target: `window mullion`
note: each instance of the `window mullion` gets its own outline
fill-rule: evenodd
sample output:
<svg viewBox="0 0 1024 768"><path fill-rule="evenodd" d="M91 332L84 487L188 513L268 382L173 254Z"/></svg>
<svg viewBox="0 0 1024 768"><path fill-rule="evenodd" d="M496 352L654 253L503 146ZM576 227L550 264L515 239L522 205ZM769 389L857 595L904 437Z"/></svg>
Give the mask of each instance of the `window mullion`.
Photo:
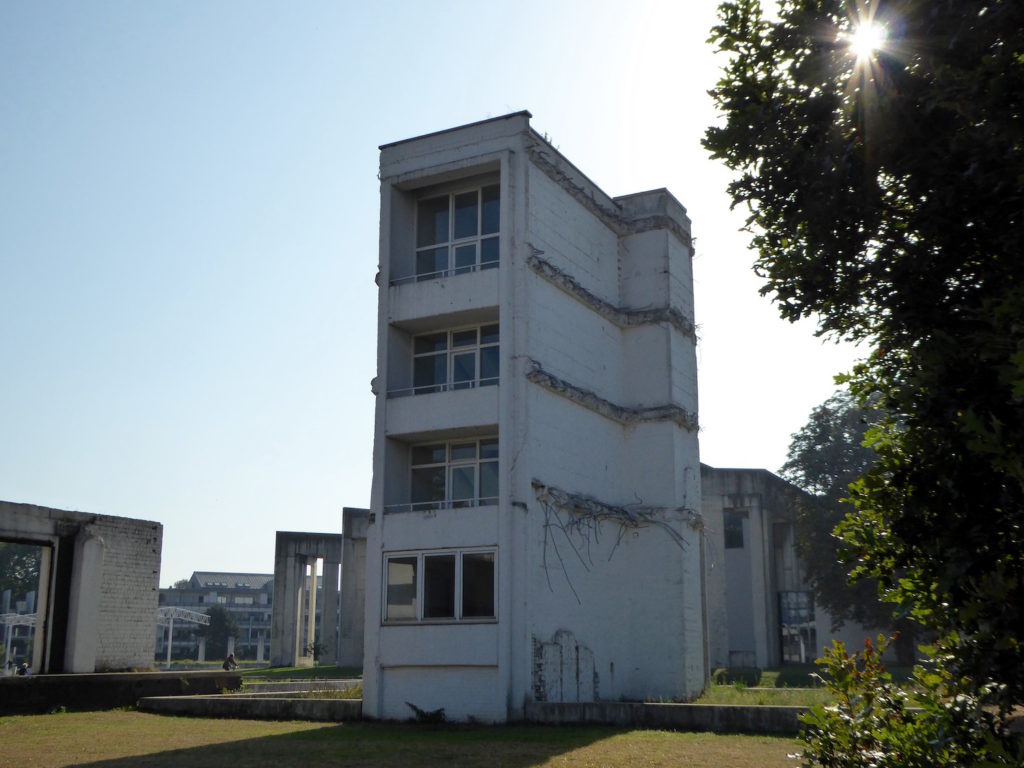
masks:
<svg viewBox="0 0 1024 768"><path fill-rule="evenodd" d="M448 217L449 221L448 254L448 268L446 276L454 274L455 264L455 204L454 206L455 193L453 192L448 195Z"/></svg>

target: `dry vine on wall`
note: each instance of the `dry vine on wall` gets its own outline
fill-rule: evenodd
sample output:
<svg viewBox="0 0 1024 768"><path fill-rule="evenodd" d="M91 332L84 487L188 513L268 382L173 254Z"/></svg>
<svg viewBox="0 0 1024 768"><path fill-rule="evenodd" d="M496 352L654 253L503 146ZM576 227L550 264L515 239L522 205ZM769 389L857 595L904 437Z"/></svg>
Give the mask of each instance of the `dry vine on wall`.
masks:
<svg viewBox="0 0 1024 768"><path fill-rule="evenodd" d="M549 588L553 590L548 563L549 544L575 598L581 604L580 598L574 587L566 565L566 557L575 557L587 573L594 567L593 552L599 546L604 525L612 525L615 529L615 540L606 559L611 559L626 533L648 527L655 527L665 532L680 549L684 549L687 543L683 533L666 520L668 513L679 513L692 530L703 531L703 520L697 512L686 507L669 508L648 506L641 502L624 506L611 505L584 495L571 493L535 480L531 484L544 512L543 566ZM558 540L563 537L571 552L563 553Z"/></svg>

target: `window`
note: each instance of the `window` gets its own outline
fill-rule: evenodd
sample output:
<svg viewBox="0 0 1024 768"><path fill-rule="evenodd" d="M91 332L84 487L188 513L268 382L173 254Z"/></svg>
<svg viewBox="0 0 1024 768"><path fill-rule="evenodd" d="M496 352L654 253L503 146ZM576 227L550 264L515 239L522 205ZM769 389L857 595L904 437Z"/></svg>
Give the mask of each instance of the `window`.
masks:
<svg viewBox="0 0 1024 768"><path fill-rule="evenodd" d="M413 337L413 394L417 394L498 384L499 366L499 326L495 324L474 328L439 332Z"/></svg>
<svg viewBox="0 0 1024 768"><path fill-rule="evenodd" d="M236 596L234 600L235 604L242 605L250 605L254 603L253 597L249 596Z"/></svg>
<svg viewBox="0 0 1024 768"><path fill-rule="evenodd" d="M500 200L499 185L495 184L476 189L423 199L417 205L415 273L418 281L498 267L498 234L500 214Z"/></svg>
<svg viewBox="0 0 1024 768"><path fill-rule="evenodd" d="M443 442L413 446L411 450L411 468L410 509L428 509L470 507L496 504L498 495L498 438Z"/></svg>
<svg viewBox="0 0 1024 768"><path fill-rule="evenodd" d="M782 662L804 664L813 660L817 654L818 648L817 643L813 594L805 591L779 591L779 617L781 641Z"/></svg>
<svg viewBox="0 0 1024 768"><path fill-rule="evenodd" d="M727 510L723 514L724 540L724 545L726 549L741 549L744 547L743 524L744 514L735 511Z"/></svg>
<svg viewBox="0 0 1024 768"><path fill-rule="evenodd" d="M491 620L495 619L495 553L491 551L454 551L456 552L419 553L385 556L385 622Z"/></svg>

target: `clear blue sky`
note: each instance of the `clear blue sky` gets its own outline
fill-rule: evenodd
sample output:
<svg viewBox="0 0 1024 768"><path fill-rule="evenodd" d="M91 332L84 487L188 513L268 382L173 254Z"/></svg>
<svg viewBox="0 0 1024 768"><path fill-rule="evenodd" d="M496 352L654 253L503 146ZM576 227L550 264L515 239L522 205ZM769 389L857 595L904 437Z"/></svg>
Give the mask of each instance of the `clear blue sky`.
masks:
<svg viewBox="0 0 1024 768"><path fill-rule="evenodd" d="M833 389L831 375L848 367L857 353L813 338L813 324L787 325L758 293L740 211L729 213L726 171L709 160L698 142L714 115L707 93L719 65L706 42L715 2L322 2L0 2L0 499L160 521L164 526L162 586L199 570L272 571L275 530L339 531L342 506L367 506L371 481L378 224L377 145L521 109L579 167L613 196L665 185L683 202L694 222L702 460L714 465L779 468L792 433Z"/></svg>

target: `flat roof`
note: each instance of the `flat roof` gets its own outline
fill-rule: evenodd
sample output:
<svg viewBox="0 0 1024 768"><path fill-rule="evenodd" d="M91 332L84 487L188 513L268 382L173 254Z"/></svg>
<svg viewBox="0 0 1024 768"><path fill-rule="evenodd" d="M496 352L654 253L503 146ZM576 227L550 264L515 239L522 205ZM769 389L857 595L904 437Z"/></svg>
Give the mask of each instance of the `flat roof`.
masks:
<svg viewBox="0 0 1024 768"><path fill-rule="evenodd" d="M462 125L420 135L380 145L380 150L400 145L404 143L420 140L428 137L432 137L467 128L481 125L492 122L525 116L527 119L532 118L532 114L526 110L522 110L517 112L473 122Z"/></svg>

